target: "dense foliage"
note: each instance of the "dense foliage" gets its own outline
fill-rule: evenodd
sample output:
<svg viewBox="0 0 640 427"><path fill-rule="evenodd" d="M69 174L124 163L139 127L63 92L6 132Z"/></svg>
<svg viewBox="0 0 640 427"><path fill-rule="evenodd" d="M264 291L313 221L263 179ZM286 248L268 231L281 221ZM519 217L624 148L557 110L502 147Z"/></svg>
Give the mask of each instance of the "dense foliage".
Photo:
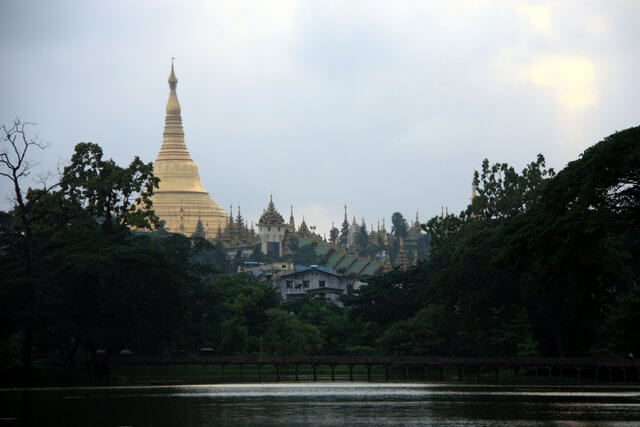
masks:
<svg viewBox="0 0 640 427"><path fill-rule="evenodd" d="M381 276L349 298L348 303L355 318L375 321L384 331L378 341L383 352L400 354L481 355L503 356L520 355L576 356L591 354L626 355L630 353L640 354L640 343L633 324L639 320L637 312L640 280L640 128L633 128L612 135L589 149L557 174L545 166L544 158L540 156L519 174L506 164L491 165L486 160L473 179L477 195L467 210L459 215L437 216L423 227L431 235L432 249L429 260L406 272L395 272ZM402 224L394 225L396 230L402 230Z"/></svg>
<svg viewBox="0 0 640 427"><path fill-rule="evenodd" d="M142 353L162 353L210 347L221 353L316 354L385 354L503 356L545 355L558 356L640 354L640 335L636 331L640 293L640 127L614 134L589 149L557 174L546 166L542 155L519 173L507 165L483 163L473 182L478 194L464 213L434 217L423 227L432 245L428 259L405 271L394 269L343 297L344 309L316 297L281 303L277 290L249 275L233 274L234 265L220 245L208 242L196 233L191 238L150 229L159 220L146 209L157 183L150 166L135 159L127 169L102 159L102 149L94 144L79 144L57 187L26 192L24 203L8 213L0 213L0 260L4 274L0 290L0 363L4 366L26 364L25 351L42 361L57 361L72 367L80 355L91 360L99 349L115 354L125 348ZM398 240L406 236L408 226L402 215L393 215L393 234ZM366 226L356 243L362 253L381 243L366 239ZM312 262L313 253L296 251L294 262ZM344 232L332 231L332 239L341 244L344 239Z"/></svg>

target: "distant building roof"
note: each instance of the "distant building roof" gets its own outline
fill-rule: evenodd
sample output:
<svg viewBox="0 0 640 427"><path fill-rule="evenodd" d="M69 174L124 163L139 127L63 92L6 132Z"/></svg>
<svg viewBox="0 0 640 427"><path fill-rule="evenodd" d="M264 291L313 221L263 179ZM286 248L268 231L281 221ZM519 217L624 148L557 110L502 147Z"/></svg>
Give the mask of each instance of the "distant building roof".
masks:
<svg viewBox="0 0 640 427"><path fill-rule="evenodd" d="M336 266L336 270L342 270L346 271L356 260L356 258L352 256L348 255L343 258Z"/></svg>
<svg viewBox="0 0 640 427"><path fill-rule="evenodd" d="M338 272L350 275L367 276L372 276L381 272L385 269L382 263L356 255L346 254L341 250L330 244L312 236L306 236L299 239L299 246L301 247L309 245L313 246L316 255L321 264Z"/></svg>
<svg viewBox="0 0 640 427"><path fill-rule="evenodd" d="M372 276L384 270L384 266L378 263L371 263L365 267L360 274L362 276Z"/></svg>
<svg viewBox="0 0 640 427"><path fill-rule="evenodd" d="M280 276L282 278L293 277L297 276L302 275L311 271L316 271L323 274L330 275L338 277L342 277L340 275L324 269L322 269L316 266L312 267L310 267L306 269L302 270L295 271L292 273L285 274Z"/></svg>
<svg viewBox="0 0 640 427"><path fill-rule="evenodd" d="M354 274L356 275L360 273L366 266L369 262L367 259L363 258L359 258L351 265L347 271L345 271L345 274Z"/></svg>
<svg viewBox="0 0 640 427"><path fill-rule="evenodd" d="M345 255L339 252L334 252L334 253L330 255L325 264L326 264L335 268L338 263L345 257Z"/></svg>

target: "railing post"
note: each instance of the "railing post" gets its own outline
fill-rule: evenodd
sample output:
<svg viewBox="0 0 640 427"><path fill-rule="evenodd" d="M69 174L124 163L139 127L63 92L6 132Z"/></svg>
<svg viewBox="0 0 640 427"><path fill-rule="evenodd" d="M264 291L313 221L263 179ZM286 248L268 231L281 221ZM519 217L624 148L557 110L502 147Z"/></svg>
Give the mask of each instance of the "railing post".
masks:
<svg viewBox="0 0 640 427"><path fill-rule="evenodd" d="M367 379L370 383L371 379L371 372L372 366L371 364L367 364L366 366L367 372Z"/></svg>
<svg viewBox="0 0 640 427"><path fill-rule="evenodd" d="M316 381L317 379L317 364L313 363L311 364L313 371L313 380Z"/></svg>
<svg viewBox="0 0 640 427"><path fill-rule="evenodd" d="M330 366L331 370L331 377L332 381L335 381L335 365L333 364L328 365Z"/></svg>
<svg viewBox="0 0 640 427"><path fill-rule="evenodd" d="M383 364L385 371L385 380L388 381L389 379L389 367L386 363L384 366Z"/></svg>
<svg viewBox="0 0 640 427"><path fill-rule="evenodd" d="M295 380L297 381L299 380L298 373L298 365L296 362L294 365Z"/></svg>

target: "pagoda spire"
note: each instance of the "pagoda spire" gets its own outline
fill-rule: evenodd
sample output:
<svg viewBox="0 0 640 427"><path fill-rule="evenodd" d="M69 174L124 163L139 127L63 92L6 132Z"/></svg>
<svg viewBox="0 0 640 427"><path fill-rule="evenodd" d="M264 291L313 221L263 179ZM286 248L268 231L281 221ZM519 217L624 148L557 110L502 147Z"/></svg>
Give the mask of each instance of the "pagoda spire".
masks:
<svg viewBox="0 0 640 427"><path fill-rule="evenodd" d="M175 91L178 81L175 75L174 66L174 62L175 58L173 56L171 59L171 70L168 82L170 86L170 89Z"/></svg>
<svg viewBox="0 0 640 427"><path fill-rule="evenodd" d="M166 106L166 110L165 123L163 135L163 143L160 152L156 161L167 160L181 160L192 161L185 144L184 132L182 124L181 112L181 108L176 91L178 80L175 74L174 66L172 57L171 71L168 80L170 91Z"/></svg>
<svg viewBox="0 0 640 427"><path fill-rule="evenodd" d="M289 223L288 225L291 232L295 232L295 224L293 212L293 205L291 205L290 216Z"/></svg>
<svg viewBox="0 0 640 427"><path fill-rule="evenodd" d="M227 218L227 213L215 203L201 182L197 166L192 159L187 149L181 114L181 107L177 94L177 87L178 81L175 70L173 57L168 80L169 92L166 106L162 144L155 161L153 171L155 176L160 179L159 187L152 196L153 209L158 217L165 222L166 230L173 232L180 232L188 236L192 235L199 219L203 224L208 224L207 233L225 225Z"/></svg>

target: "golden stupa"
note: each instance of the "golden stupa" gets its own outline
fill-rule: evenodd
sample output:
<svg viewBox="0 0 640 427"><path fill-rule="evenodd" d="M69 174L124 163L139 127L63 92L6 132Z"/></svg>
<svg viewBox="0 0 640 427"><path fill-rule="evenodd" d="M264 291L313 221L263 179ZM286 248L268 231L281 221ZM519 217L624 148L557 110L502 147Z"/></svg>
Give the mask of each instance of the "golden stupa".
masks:
<svg viewBox="0 0 640 427"><path fill-rule="evenodd" d="M171 232L179 232L188 236L192 235L196 228L198 221L201 221L207 238L214 237L218 229L224 229L227 223L228 215L212 199L201 183L197 167L186 148L181 116L181 109L176 92L177 82L172 61L171 72L168 80L170 91L166 107L166 114L162 146L154 164L154 174L160 179L159 188L153 193L153 208L156 214L164 223L164 228Z"/></svg>

